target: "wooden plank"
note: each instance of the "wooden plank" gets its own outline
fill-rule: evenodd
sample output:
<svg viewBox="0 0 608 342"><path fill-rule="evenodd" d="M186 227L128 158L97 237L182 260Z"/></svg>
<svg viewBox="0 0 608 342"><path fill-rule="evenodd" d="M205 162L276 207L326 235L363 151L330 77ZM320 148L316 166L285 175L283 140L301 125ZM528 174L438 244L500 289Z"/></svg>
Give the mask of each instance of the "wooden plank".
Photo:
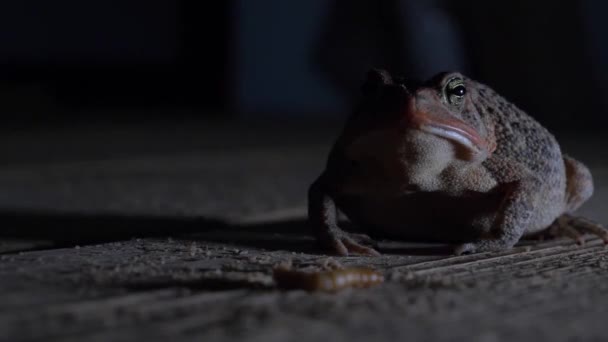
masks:
<svg viewBox="0 0 608 342"><path fill-rule="evenodd" d="M508 336L563 340L576 332L581 339L603 336L603 332L593 327L608 308L608 251L592 238L584 248L565 240L548 242L507 252L470 255L459 257L388 255L377 258L351 257L338 259L345 265L372 265L387 272L388 284L365 291L348 290L336 295L271 291L270 271L275 263L289 259L296 265L309 265L325 261L329 257L315 253L296 253L278 248L271 250L224 243L195 240L140 239L78 248L35 251L5 256L0 264L0 298L12 295L6 289L35 284L39 292L30 295L44 297L53 292L62 294L57 299L34 309L30 306L0 308L0 327L13 341L49 338L99 340L125 340L145 337L154 340L170 338L179 340L200 339L228 340L240 336L256 341L286 338L305 340L323 335L340 339L389 338L406 335L417 340L464 338L486 333L497 338ZM204 284L219 279L238 288L206 290ZM587 328L569 330L573 321ZM82 294L76 289L89 289Z"/></svg>
<svg viewBox="0 0 608 342"><path fill-rule="evenodd" d="M466 340L485 341L514 340L605 340L604 323L608 308L608 253L598 240L592 239L582 248L566 240L533 243L509 251L452 257L444 254L446 246L383 241L380 246L385 255L375 258L358 257L332 258L347 266L369 266L384 271L388 282L368 290L348 290L335 294L278 291L274 289L270 270L279 262L290 261L297 266L319 265L331 258L319 252L305 220L305 189L323 165L325 147L293 146L284 148L186 153L86 161L48 162L44 165L21 163L0 170L0 208L4 208L4 231L24 232L37 239L42 233L63 248L26 240L7 242L0 257L0 341L58 340L127 341L135 340L222 341L346 340L351 341L387 340L440 341ZM598 220L606 217L602 207L608 193L606 168L595 164L597 196L582 212ZM26 210L15 216L15 207ZM196 221L201 217L220 219ZM171 239L150 236L169 235Z"/></svg>

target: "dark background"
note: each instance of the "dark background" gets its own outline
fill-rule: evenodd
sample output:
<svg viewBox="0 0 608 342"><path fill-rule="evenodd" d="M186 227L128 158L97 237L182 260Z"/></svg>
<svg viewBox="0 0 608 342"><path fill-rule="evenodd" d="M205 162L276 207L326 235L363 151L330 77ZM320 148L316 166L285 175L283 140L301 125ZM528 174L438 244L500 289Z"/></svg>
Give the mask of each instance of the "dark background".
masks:
<svg viewBox="0 0 608 342"><path fill-rule="evenodd" d="M441 70L459 70L493 87L551 128L588 129L601 127L606 121L608 70L608 48L604 42L608 26L604 18L608 5L602 1L482 1L478 0L440 1L387 0L383 1L315 0L286 2L279 0L258 1L124 0L58 1L24 0L1 2L0 10L0 121L38 124L110 121L124 120L144 123L150 119L285 118L341 119L348 112L366 71L372 67L383 67L413 78L426 78Z"/></svg>

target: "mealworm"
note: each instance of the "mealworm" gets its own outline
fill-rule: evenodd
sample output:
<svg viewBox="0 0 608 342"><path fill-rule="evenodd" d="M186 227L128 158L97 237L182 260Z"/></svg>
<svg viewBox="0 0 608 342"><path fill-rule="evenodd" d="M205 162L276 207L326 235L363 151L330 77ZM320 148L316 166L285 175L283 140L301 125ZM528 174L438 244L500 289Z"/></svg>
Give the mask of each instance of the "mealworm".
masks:
<svg viewBox="0 0 608 342"><path fill-rule="evenodd" d="M273 276L278 288L289 290L294 289L301 289L312 292L317 291L335 292L347 288L367 288L382 283L385 277L379 272L372 269L364 268L351 268L339 269L328 271L320 271L312 272L298 271L280 267L274 269Z"/></svg>

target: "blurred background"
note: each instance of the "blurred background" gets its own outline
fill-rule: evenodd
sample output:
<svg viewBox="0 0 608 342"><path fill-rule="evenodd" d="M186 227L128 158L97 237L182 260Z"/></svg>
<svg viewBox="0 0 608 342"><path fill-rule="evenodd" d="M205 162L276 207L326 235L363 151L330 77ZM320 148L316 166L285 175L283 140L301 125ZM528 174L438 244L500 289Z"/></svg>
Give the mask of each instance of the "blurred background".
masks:
<svg viewBox="0 0 608 342"><path fill-rule="evenodd" d="M605 122L608 93L608 49L604 39L608 26L604 18L608 5L600 0L534 1L507 1L387 0L383 1L313 0L288 2L277 0L256 1L128 0L120 1L24 0L2 2L0 8L0 119L7 121L51 122L162 117L230 118L239 117L257 118L266 115L285 117L343 117L359 88L363 76L370 67L383 67L412 78L426 78L441 70L459 70L492 86L550 126L596 127Z"/></svg>
<svg viewBox="0 0 608 342"><path fill-rule="evenodd" d="M324 0L287 1L101 0L24 0L0 2L0 164L0 208L166 215L218 215L224 217L255 214L263 209L305 206L306 188L323 167L326 153L359 92L364 75L371 67L382 67L407 77L425 79L440 71L458 70L491 86L553 130L569 152L596 168L597 180L602 178L608 104L607 2L598 0L533 1L439 0L388 0L380 1ZM605 218L598 208L596 217Z"/></svg>

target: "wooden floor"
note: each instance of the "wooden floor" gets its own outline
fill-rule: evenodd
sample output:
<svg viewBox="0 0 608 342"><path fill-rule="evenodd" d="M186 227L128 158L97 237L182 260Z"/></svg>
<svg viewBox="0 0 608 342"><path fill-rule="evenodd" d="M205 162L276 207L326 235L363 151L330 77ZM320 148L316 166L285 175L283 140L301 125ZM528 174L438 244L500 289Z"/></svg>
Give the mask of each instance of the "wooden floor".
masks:
<svg viewBox="0 0 608 342"><path fill-rule="evenodd" d="M22 132L2 136L6 163L0 170L0 214L3 236L0 240L0 341L131 341L136 340L165 341L302 341L318 339L337 341L404 340L419 341L455 341L550 340L554 341L607 340L608 334L604 326L608 312L608 248L592 237L581 247L567 240L527 241L510 251L453 257L446 254L447 246L381 241L382 257L331 258L318 251L304 220L306 188L322 167L334 127L316 129L284 126L277 132L265 127L256 132L275 132L275 138L261 138L249 127L215 127L177 124L146 128L86 127L75 132ZM346 266L367 266L383 271L386 283L366 290L347 290L334 294L276 290L271 274L274 265L288 260L297 266L319 266L334 260ZM596 140L567 140L569 151L590 164L596 177L597 192L594 200L582 209L580 214L608 223L603 201L608 197L608 159ZM220 145L216 137L234 136ZM99 136L113 136L101 144Z"/></svg>

